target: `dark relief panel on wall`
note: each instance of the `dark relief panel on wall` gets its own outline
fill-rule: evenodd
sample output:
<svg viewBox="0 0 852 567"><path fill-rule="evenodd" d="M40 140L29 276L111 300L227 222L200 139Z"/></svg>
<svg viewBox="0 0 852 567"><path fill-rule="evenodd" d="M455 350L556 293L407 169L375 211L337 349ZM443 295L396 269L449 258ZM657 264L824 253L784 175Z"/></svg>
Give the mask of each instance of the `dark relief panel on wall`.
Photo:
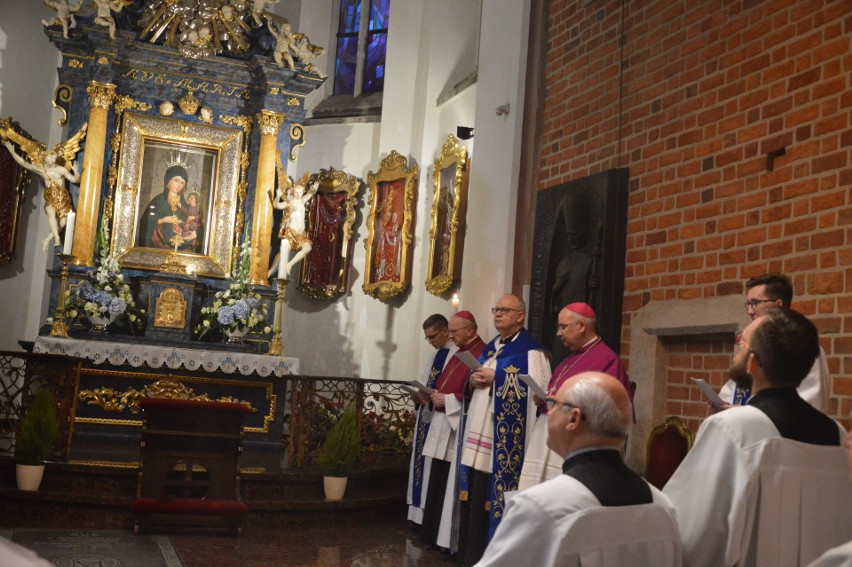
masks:
<svg viewBox="0 0 852 567"><path fill-rule="evenodd" d="M537 196L529 309L529 329L552 353L554 366L569 354L556 335L557 313L568 303L582 301L592 306L598 317L598 333L609 346L618 351L620 347L626 237L628 185L629 174L626 168L607 171L540 191Z"/></svg>

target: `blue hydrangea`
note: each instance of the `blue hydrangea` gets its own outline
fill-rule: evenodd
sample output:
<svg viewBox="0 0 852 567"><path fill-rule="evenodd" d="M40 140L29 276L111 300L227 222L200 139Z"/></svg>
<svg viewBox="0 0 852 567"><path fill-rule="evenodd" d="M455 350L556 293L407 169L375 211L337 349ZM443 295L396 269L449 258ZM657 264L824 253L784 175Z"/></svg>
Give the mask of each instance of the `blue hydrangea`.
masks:
<svg viewBox="0 0 852 567"><path fill-rule="evenodd" d="M237 320L245 320L249 316L250 312L250 308L248 302L244 299L239 299L233 306L234 315Z"/></svg>
<svg viewBox="0 0 852 567"><path fill-rule="evenodd" d="M115 296L109 304L109 312L112 314L119 314L123 313L126 309L126 304L124 300Z"/></svg>
<svg viewBox="0 0 852 567"><path fill-rule="evenodd" d="M223 325L228 326L234 323L234 309L230 306L224 306L219 309L217 316L219 323Z"/></svg>

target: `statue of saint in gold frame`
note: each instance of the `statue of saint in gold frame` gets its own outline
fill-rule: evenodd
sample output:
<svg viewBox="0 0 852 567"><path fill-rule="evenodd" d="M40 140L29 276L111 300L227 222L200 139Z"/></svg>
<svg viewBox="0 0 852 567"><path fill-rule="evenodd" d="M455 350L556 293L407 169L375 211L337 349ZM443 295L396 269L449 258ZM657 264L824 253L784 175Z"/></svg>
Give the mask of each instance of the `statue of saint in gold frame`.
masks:
<svg viewBox="0 0 852 567"><path fill-rule="evenodd" d="M434 187L429 240L430 244L429 261L426 282L427 291L439 297L449 291L460 278L464 231L464 224L467 204L468 168L467 149L451 133L434 162L433 179Z"/></svg>
<svg viewBox="0 0 852 567"><path fill-rule="evenodd" d="M366 294L385 301L400 294L409 288L411 280L411 250L413 243L414 212L419 172L419 167L416 163L408 167L406 158L393 150L381 163L377 173L368 172L369 202L369 213L367 221L368 236L365 245L367 249L363 288Z"/></svg>
<svg viewBox="0 0 852 567"><path fill-rule="evenodd" d="M319 183L317 193L311 201L307 213L307 233L312 245L311 251L305 258L301 265L298 288L306 296L313 299L335 299L346 292L351 261L353 240L353 224L355 219L358 194L364 184L362 180L332 167L311 176L309 184Z"/></svg>

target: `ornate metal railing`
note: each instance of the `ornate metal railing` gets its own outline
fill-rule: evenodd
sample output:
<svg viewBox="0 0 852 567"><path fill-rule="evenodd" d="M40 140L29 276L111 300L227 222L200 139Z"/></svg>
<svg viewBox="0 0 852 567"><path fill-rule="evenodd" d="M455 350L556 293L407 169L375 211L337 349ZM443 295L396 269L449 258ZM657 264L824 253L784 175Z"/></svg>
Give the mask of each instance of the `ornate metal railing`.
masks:
<svg viewBox="0 0 852 567"><path fill-rule="evenodd" d="M386 381L372 381L354 378L302 376L292 379L286 406L290 411L289 426L289 458L291 466L301 467L308 466L318 454L329 431L345 408L351 405L360 409L358 413L359 456L363 462L375 464L400 464L405 462L410 451L415 415L408 393L401 387L402 383Z"/></svg>
<svg viewBox="0 0 852 567"><path fill-rule="evenodd" d="M415 415L409 394L402 388L403 382L379 381L342 377L293 376L287 378L286 396L277 409L285 414L284 442L288 447L289 465L293 467L311 467L319 452L329 431L347 406L359 408L357 424L360 462L367 466L400 465L406 463L410 452ZM14 449L15 433L36 391L43 387L50 388L56 401L60 425L60 437L53 456L67 459L70 451L81 361L71 357L0 351L0 453L11 454Z"/></svg>
<svg viewBox="0 0 852 567"><path fill-rule="evenodd" d="M59 422L59 437L53 453L54 457L67 458L70 448L76 380L80 364L79 360L64 356L42 355L20 352L0 352L0 452L11 454L14 450L15 434L37 391L42 388L48 388L53 393Z"/></svg>

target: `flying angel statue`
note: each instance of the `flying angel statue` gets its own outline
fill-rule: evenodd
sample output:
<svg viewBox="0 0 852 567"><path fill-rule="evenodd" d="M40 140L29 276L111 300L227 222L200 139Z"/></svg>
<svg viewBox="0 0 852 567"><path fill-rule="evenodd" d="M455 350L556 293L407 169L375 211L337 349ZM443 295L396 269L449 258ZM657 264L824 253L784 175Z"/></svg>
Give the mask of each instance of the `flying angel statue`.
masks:
<svg viewBox="0 0 852 567"><path fill-rule="evenodd" d="M50 232L42 242L42 248L45 254L52 239L55 246L61 245L60 230L65 227L67 215L72 209L71 198L64 182L78 183L80 179L80 172L73 161L80 149L87 130L87 123L83 124L79 131L67 140L56 145L48 151L45 144L24 137L11 127L11 120L5 121L0 120L0 139L18 164L28 170L42 177L45 185L45 209L50 226ZM27 159L17 153L12 142L18 145Z"/></svg>

